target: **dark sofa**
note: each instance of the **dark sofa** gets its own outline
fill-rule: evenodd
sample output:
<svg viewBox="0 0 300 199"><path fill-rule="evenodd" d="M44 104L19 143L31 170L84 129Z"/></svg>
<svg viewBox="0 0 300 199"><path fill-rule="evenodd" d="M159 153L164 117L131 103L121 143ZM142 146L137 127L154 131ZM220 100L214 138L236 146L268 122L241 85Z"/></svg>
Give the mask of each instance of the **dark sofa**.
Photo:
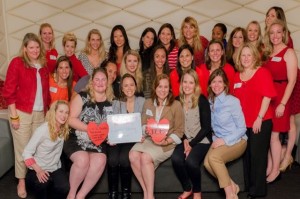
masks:
<svg viewBox="0 0 300 199"><path fill-rule="evenodd" d="M155 176L155 192L181 192L183 191L179 182L174 172L172 166L170 159L160 165L156 171ZM232 162L228 163L228 167L230 175L235 182L240 186L240 190L243 191L245 188L244 183L244 179L243 164L242 157ZM201 165L202 184L201 182L203 192L215 192L220 191L217 181L206 171L203 165ZM94 193L107 193L108 191L107 175L107 171L105 170L103 175L92 191ZM132 192L140 192L142 191L137 180L133 176L132 183Z"/></svg>

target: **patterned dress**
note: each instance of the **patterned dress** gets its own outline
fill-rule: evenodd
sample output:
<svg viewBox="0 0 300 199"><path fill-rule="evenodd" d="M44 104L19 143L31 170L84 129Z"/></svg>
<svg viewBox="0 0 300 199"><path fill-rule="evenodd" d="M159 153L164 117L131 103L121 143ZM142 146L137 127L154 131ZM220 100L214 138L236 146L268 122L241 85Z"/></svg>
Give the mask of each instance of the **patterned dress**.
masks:
<svg viewBox="0 0 300 199"><path fill-rule="evenodd" d="M102 123L107 121L107 115L109 115L113 113L112 104L108 101L101 102L97 102L95 103L91 102L89 95L85 92L81 92L78 94L82 97L83 105L82 110L79 116L79 118L83 123L87 124L92 121L98 124ZM69 139L65 142L64 147L64 152L70 157L74 152L81 151L85 151L102 153L106 153L106 143L104 142L98 146L94 145L88 136L87 132L77 130L73 128L71 128Z"/></svg>

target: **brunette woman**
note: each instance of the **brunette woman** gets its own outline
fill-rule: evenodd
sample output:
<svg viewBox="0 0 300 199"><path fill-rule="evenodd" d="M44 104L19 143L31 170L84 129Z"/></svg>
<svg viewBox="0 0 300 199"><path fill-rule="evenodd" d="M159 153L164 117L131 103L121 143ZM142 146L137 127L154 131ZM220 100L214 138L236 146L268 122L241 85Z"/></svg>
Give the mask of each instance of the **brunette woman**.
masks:
<svg viewBox="0 0 300 199"><path fill-rule="evenodd" d="M58 58L55 69L55 73L51 74L49 78L49 82L50 90L49 88L51 99L51 103L52 103L57 100L61 100L70 101L73 95L73 88L75 85L75 81L73 81L73 76L72 65L69 59L66 56L62 56Z"/></svg>
<svg viewBox="0 0 300 199"><path fill-rule="evenodd" d="M108 174L109 196L110 199L118 199L118 195L119 175L121 180L121 199L131 199L131 184L132 172L129 159L129 152L132 147L135 143L122 143L124 144L109 145L107 153L108 159ZM137 88L137 83L134 77L131 74L127 73L122 76L120 83L121 95L121 99L113 101L113 113L115 114L138 113L142 113L142 109L144 104L145 99L143 97L139 97L135 96Z"/></svg>
<svg viewBox="0 0 300 199"><path fill-rule="evenodd" d="M220 40L224 43L223 44L225 50L227 46L226 33L227 35L227 28L225 24L221 23L217 23L212 30L212 40Z"/></svg>
<svg viewBox="0 0 300 199"><path fill-rule="evenodd" d="M132 169L142 188L144 197L146 199L154 199L154 190L155 170L160 164L171 156L176 145L177 144L181 143L181 137L183 136L184 128L184 115L180 103L173 98L170 88L169 77L165 74L160 74L156 79L153 85L153 94L151 99L147 99L145 102L142 113L142 125L146 127L145 140L141 143L136 143L131 150L129 154ZM165 139L155 139L154 135L156 132L151 130L151 121L158 123L162 120L167 122L169 127Z"/></svg>
<svg viewBox="0 0 300 199"><path fill-rule="evenodd" d="M209 84L209 99L211 110L211 115L213 134L213 141L204 161L204 165L208 172L218 180L220 188L224 189L226 195L226 199L238 199L239 187L231 178L225 164L240 157L245 151L247 144L246 128L244 115L239 100L233 96L229 94L229 83L225 73L222 69L217 69L210 75Z"/></svg>
<svg viewBox="0 0 300 199"><path fill-rule="evenodd" d="M140 39L139 44L139 54L141 58L142 62L142 70L143 72L149 69L150 67L151 56L153 47L157 44L157 38L156 31L151 27L147 27L143 32Z"/></svg>
<svg viewBox="0 0 300 199"><path fill-rule="evenodd" d="M166 48L168 57L167 58L170 72L176 68L177 60L178 48L176 44L176 37L174 29L172 25L168 23L164 23L160 28L158 32L158 44L161 44Z"/></svg>
<svg viewBox="0 0 300 199"><path fill-rule="evenodd" d="M143 85L143 89L144 97L146 98L150 98L151 96L152 89L152 85L156 77L161 74L165 74L169 75L169 70L167 58L167 52L164 46L159 44L155 46L152 52L150 66L150 68L143 73L143 80L144 78Z"/></svg>
<svg viewBox="0 0 300 199"><path fill-rule="evenodd" d="M230 87L229 85L230 90L228 91L232 92L233 90L233 81L235 73L233 66L232 66L226 62L225 51L224 47L221 40L211 40L208 45L208 47L206 53L206 60L205 64L201 64L199 68L201 72L202 78L200 79L200 83L203 95L208 96L208 85L209 77L213 71L219 68L223 69L226 74L229 81Z"/></svg>
<svg viewBox="0 0 300 199"><path fill-rule="evenodd" d="M116 63L117 65L118 76L119 74L120 76L120 69L124 54L130 49L130 47L128 37L125 28L121 25L117 25L115 26L114 26L111 32L110 39L110 46L108 55L108 59Z"/></svg>

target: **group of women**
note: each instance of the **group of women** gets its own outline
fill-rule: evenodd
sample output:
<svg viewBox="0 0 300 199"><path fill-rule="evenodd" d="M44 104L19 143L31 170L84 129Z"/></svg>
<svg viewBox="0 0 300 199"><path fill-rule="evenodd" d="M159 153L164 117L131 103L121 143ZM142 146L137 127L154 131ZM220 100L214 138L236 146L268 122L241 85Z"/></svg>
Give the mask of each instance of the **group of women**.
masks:
<svg viewBox="0 0 300 199"><path fill-rule="evenodd" d="M211 41L200 35L197 21L192 17L186 17L181 24L180 36L177 40L173 26L168 23L162 24L157 35L153 27L146 28L141 35L138 51L131 49L125 28L121 25L116 25L111 31L109 52L106 53L101 33L95 29L89 31L84 49L77 58L75 54L77 39L73 33L66 33L62 40L64 55L58 58L58 54L54 47L54 34L51 25L46 23L41 25L39 34L40 38L33 33L27 33L24 37L19 56L13 59L9 66L3 92L8 104L14 144L16 177L19 181L16 192L20 198L27 198L26 186L33 189L40 198L47 198L47 190L50 185L57 197L72 199L85 198L100 178L107 163L109 191L109 198L131 199L131 180L133 172L141 186L145 199L154 199L155 169L164 161L171 157L174 170L183 188L183 193L177 198L184 199L191 196L195 199L201 199L201 176L199 167L202 162L209 173L218 179L220 188L223 188L227 199L238 198L239 187L230 177L225 164L244 155L245 183L249 198L264 197L267 193L267 183L272 183L280 178L280 171L284 171L293 161L291 153L296 137L294 115L299 113L299 108L292 107L296 102L299 92L297 81L297 58L293 49L283 10L278 7L272 7L267 11L265 35L263 39L259 23L255 21L250 22L246 29L238 27L232 31L227 44L226 37L227 30L225 24L219 23L213 27ZM111 144L108 139L95 142L89 135L95 131L105 131L107 116L113 114L129 114L140 112L143 130L143 139L138 143ZM72 162L69 180L61 169L60 156L63 150ZM154 138L151 124L168 126L162 139ZM288 139L285 135L281 140L286 143L286 147L281 147L280 134L288 133ZM119 193L119 175L121 180L121 193ZM43 118L50 105L46 120Z"/></svg>

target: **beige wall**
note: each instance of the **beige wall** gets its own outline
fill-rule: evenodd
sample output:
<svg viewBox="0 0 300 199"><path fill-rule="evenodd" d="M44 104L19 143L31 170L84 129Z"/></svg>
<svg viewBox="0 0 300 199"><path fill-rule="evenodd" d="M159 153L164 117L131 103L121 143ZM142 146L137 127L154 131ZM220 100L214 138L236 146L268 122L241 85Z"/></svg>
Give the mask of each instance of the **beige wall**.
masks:
<svg viewBox="0 0 300 199"><path fill-rule="evenodd" d="M182 19L189 15L195 17L200 25L201 33L209 39L211 38L211 30L214 24L218 22L226 23L229 34L235 26L240 26L244 27L252 20L259 20L263 29L265 13L269 7L276 5L283 7L286 13L289 28L292 33L292 37L294 41L294 46L299 56L300 49L300 0L0 0L0 77L4 79L6 72L8 63L11 58L17 54L23 37L28 32L38 32L39 25L44 22L51 23L55 31L56 43L56 49L62 54L61 39L64 32L71 31L75 33L79 39L78 50L83 48L85 38L89 30L93 28L98 28L101 32L105 40L106 49L108 46L110 32L113 26L117 24L122 24L126 29L129 36L130 42L132 48L138 48L138 40L144 28L151 26L158 30L161 24L168 22L175 27L177 36Z"/></svg>

